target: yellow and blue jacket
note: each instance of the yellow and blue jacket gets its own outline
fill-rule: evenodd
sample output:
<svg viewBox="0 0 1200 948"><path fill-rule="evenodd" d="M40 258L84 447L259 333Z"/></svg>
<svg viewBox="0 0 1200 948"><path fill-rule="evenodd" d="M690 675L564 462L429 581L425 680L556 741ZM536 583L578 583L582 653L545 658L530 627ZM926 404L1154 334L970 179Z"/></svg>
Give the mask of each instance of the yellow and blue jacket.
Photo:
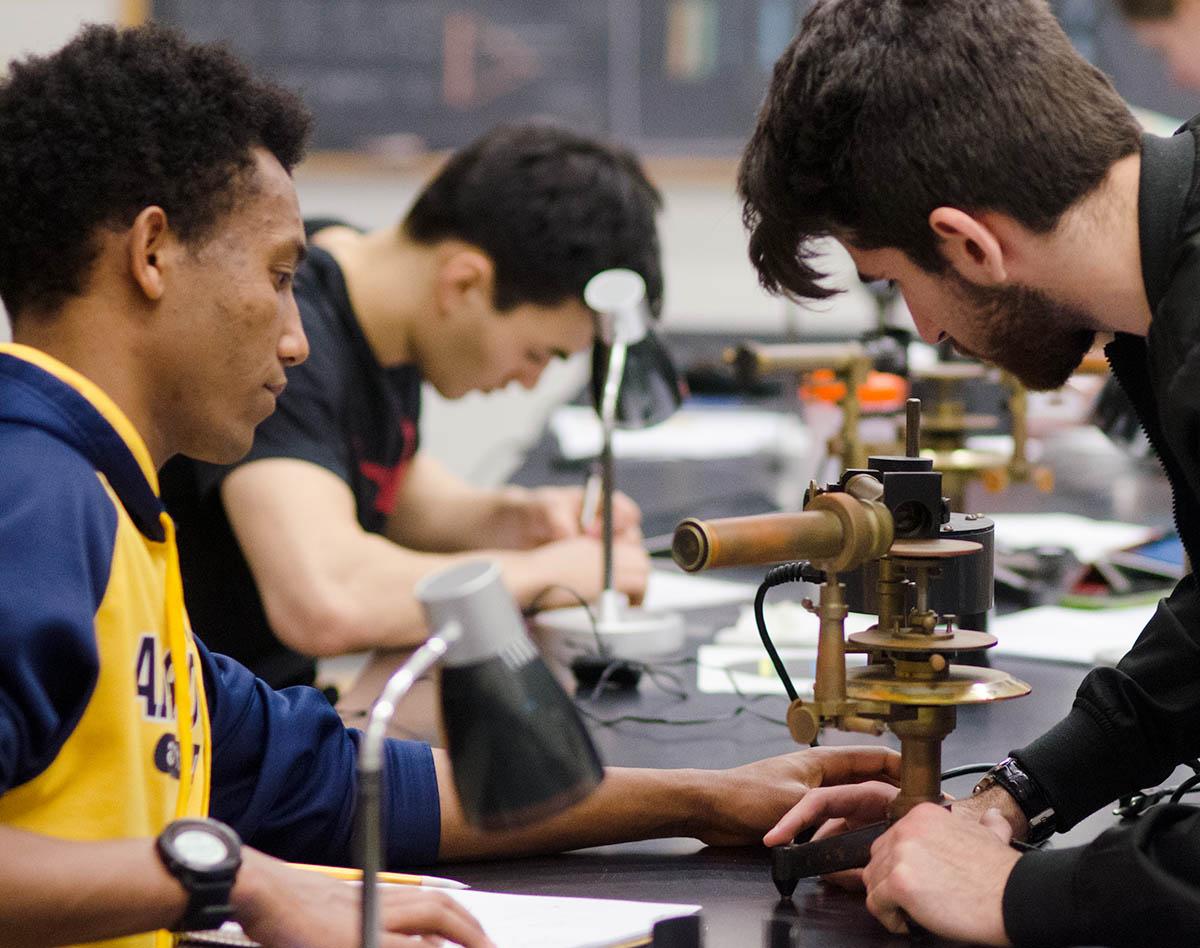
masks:
<svg viewBox="0 0 1200 948"><path fill-rule="evenodd" d="M156 473L144 443L128 419L99 388L63 364L28 346L0 345L0 823L73 841L152 836L177 816L209 814L232 825L247 843L284 859L345 865L351 854L355 756L360 733L346 730L322 694L304 687L275 692L230 659L209 653L191 634L183 604L173 526L159 499ZM434 862L439 842L439 806L431 752L424 743L388 742L389 864L401 866ZM155 935L111 942L120 946L152 945Z"/></svg>

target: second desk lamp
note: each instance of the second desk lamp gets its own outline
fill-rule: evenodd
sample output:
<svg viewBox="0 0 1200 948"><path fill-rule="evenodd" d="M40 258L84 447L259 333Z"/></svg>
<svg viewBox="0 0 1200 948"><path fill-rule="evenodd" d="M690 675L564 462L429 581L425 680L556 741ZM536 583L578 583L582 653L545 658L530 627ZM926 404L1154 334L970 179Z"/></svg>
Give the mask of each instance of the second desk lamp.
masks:
<svg viewBox="0 0 1200 948"><path fill-rule="evenodd" d="M593 358L593 394L602 428L602 444L599 462L599 497L603 550L603 590L595 605L540 612L534 623L538 629L560 637L573 647L597 647L603 657L641 659L670 653L681 647L684 637L684 621L679 613L653 611L630 605L626 596L613 587L613 496L615 489L614 435L618 427L645 427L662 421L677 409L682 399L681 386L666 351L650 329L650 314L644 278L632 270L620 268L602 271L590 279L584 290L584 302L598 315L598 337ZM596 498L584 496L584 513L596 506Z"/></svg>
<svg viewBox="0 0 1200 948"><path fill-rule="evenodd" d="M398 703L418 678L441 660L441 703L443 732L462 809L471 824L490 830L530 824L565 809L594 790L604 777L600 760L575 708L540 658L496 564L481 560L461 563L425 578L415 588L433 634L389 680L371 709L359 752L355 835L362 867L362 947L375 948L379 943L378 874L383 862L385 819L383 776L386 729Z"/></svg>

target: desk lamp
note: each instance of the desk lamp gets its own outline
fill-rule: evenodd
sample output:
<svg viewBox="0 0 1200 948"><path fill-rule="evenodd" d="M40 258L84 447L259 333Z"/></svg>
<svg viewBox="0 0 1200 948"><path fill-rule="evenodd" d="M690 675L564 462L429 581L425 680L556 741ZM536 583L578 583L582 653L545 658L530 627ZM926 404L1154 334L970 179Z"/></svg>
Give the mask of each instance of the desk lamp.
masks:
<svg viewBox="0 0 1200 948"><path fill-rule="evenodd" d="M603 590L594 609L582 607L541 612L535 621L537 628L554 632L576 644L596 642L602 654L635 659L672 652L681 646L684 635L683 619L678 613L656 612L630 606L625 596L613 587L613 496L615 488L613 438L617 427L646 427L666 419L682 402L681 385L666 350L649 328L651 316L643 277L632 270L617 268L600 272L590 279L584 289L584 301L598 316L598 340L593 352L593 395L602 426L602 447L600 457L600 513L602 520L603 564ZM589 489L583 498L585 515L596 506Z"/></svg>
<svg viewBox="0 0 1200 948"><path fill-rule="evenodd" d="M581 800L599 785L604 773L597 753L575 709L530 642L523 621L495 563L481 560L461 563L425 578L415 588L433 634L389 680L371 709L359 753L355 835L362 864L362 948L376 948L379 942L377 877L382 863L384 828L382 768L386 729L397 705L419 677L441 660L441 705L443 732L455 783L467 820L485 829L501 829L530 824L558 812Z"/></svg>

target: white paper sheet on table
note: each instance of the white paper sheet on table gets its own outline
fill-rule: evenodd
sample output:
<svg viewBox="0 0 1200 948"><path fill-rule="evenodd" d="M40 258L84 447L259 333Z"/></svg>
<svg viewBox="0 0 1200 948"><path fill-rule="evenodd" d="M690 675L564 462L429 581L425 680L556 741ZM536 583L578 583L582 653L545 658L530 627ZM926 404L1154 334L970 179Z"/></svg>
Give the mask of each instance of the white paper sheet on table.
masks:
<svg viewBox="0 0 1200 948"><path fill-rule="evenodd" d="M787 692L761 642L758 646L714 644L700 646L697 656L697 690L704 694L783 695ZM800 698L812 698L815 671L816 648L777 647L777 651ZM846 656L847 668L866 664L866 656L854 653Z"/></svg>
<svg viewBox="0 0 1200 948"><path fill-rule="evenodd" d="M743 457L761 454L801 454L810 442L808 431L794 414L758 410L684 407L663 422L647 429L615 431L613 441L614 456L622 458L661 459L705 459ZM548 422L563 458L575 461L598 457L602 446L602 429L596 412L591 407L567 405L556 409Z"/></svg>
<svg viewBox="0 0 1200 948"><path fill-rule="evenodd" d="M441 893L456 899L474 915L497 948L602 948L649 943L653 924L663 919L692 914L701 909L700 905L644 902L621 900L519 895L472 890L438 889ZM185 943L253 946L257 943L246 938L234 923L217 934L187 936Z"/></svg>
<svg viewBox="0 0 1200 948"><path fill-rule="evenodd" d="M643 603L644 608L656 611L683 611L749 601L753 600L757 588L754 584L730 581L665 569L653 569L650 574Z"/></svg>
<svg viewBox="0 0 1200 948"><path fill-rule="evenodd" d="M1105 521L1064 513L996 513L986 515L995 521L995 541L998 548L1006 550L1028 549L1040 546L1068 547L1081 563L1092 563L1119 549L1150 539L1155 531L1147 526L1111 521Z"/></svg>
<svg viewBox="0 0 1200 948"><path fill-rule="evenodd" d="M1131 647L1157 608L1156 604L1103 609L1080 609L1055 606L1043 606L996 617L989 625L989 633L997 636L998 644L991 650L993 654L1088 665L1112 663Z"/></svg>

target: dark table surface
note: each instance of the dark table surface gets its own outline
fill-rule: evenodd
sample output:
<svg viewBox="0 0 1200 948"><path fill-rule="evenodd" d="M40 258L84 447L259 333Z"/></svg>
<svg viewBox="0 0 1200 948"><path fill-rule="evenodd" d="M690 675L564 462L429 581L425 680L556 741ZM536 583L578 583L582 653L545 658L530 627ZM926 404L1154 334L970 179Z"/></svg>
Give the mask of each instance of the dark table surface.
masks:
<svg viewBox="0 0 1200 948"><path fill-rule="evenodd" d="M711 948L763 945L764 922L781 913L795 916L800 946L910 945L914 939L889 935L867 912L860 896L844 893L814 881L802 881L790 903L780 903L769 877L768 853L760 848L707 848L692 840L671 839L598 848L553 857L452 867L452 874L478 887L511 892L678 902L702 905L705 944ZM748 707L768 718L782 718L787 699L771 696L748 702L736 695L697 694L694 669L679 674L687 693L683 700L644 680L638 690L580 700L605 763L624 766L725 768L796 749L784 726L745 712ZM1169 492L1153 461L1132 458L1071 437L1049 440L1045 459L1057 476L1055 491L1047 496L1024 484L995 495L969 490L968 503L974 511L1064 511L1164 526L1170 510ZM644 507L646 535L668 532L683 515L706 517L760 512L771 509L781 472L764 458L695 463L618 462L617 484ZM1001 658L992 662L1033 686L1032 695L1018 700L959 709L957 729L944 742L943 766L995 761L1055 723L1069 708L1073 693L1085 670L1079 666ZM579 483L582 470L554 463L551 447L542 445L515 478L520 483ZM736 615L736 606L688 613L689 645L696 646ZM1114 822L1112 815L1100 812L1058 841L1058 845L1083 842ZM674 720L711 719L711 723L687 726L620 721L630 715ZM870 738L827 731L824 743L861 743ZM968 794L974 777L946 787L952 795ZM921 944L947 944L936 939L921 938ZM756 570L736 578L756 578Z"/></svg>

